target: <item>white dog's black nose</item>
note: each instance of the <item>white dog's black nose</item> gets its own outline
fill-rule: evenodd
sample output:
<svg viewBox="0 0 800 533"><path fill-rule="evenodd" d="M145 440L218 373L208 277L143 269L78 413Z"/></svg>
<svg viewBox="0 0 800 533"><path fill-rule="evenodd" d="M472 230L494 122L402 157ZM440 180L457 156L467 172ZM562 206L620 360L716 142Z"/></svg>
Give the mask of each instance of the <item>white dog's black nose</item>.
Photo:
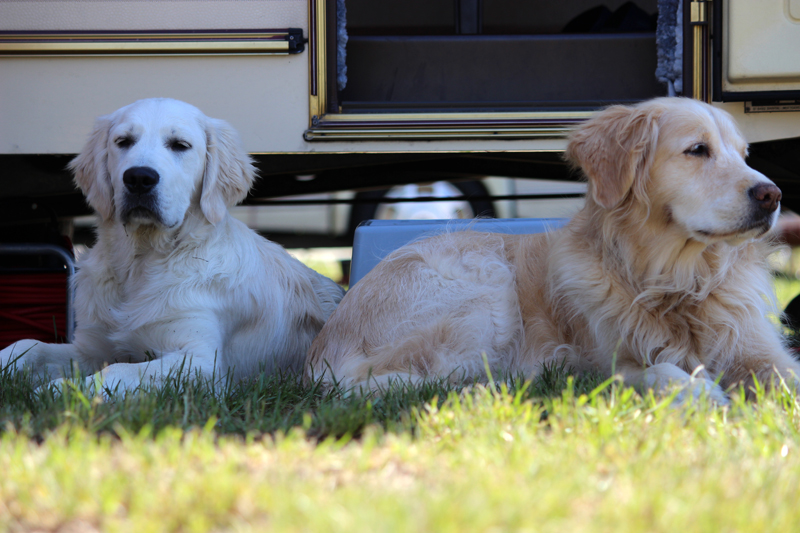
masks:
<svg viewBox="0 0 800 533"><path fill-rule="evenodd" d="M772 183L760 183L749 190L749 195L756 205L762 210L768 213L772 213L778 208L782 195L781 191L777 186Z"/></svg>
<svg viewBox="0 0 800 533"><path fill-rule="evenodd" d="M150 167L132 167L123 172L123 183L128 191L135 194L145 194L150 192L160 180L158 172Z"/></svg>

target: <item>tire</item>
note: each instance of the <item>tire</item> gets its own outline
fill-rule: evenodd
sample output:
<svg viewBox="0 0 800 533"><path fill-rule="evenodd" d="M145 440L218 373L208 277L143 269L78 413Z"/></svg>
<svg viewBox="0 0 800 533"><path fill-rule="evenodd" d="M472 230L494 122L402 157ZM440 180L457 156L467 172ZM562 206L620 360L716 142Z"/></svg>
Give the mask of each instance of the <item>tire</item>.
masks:
<svg viewBox="0 0 800 533"><path fill-rule="evenodd" d="M376 218L380 203L356 203L351 207L349 226L349 237L352 242L356 228L364 221ZM479 181L473 180L469 181L448 182L460 191L464 197L488 197L489 193L485 186ZM472 216L483 218L495 218L496 214L492 202L486 198L476 200L469 200L469 204L472 211ZM360 192L355 195L355 200L376 200L385 197L391 189L376 190Z"/></svg>

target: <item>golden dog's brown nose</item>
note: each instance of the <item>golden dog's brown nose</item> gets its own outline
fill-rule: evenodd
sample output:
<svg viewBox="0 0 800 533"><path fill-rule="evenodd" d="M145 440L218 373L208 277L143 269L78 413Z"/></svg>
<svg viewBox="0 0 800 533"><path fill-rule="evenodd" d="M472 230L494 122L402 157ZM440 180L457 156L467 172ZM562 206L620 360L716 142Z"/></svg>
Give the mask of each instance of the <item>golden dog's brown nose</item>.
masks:
<svg viewBox="0 0 800 533"><path fill-rule="evenodd" d="M749 189L749 193L754 202L763 210L772 213L777 209L782 196L781 190L775 185L771 183L761 183Z"/></svg>

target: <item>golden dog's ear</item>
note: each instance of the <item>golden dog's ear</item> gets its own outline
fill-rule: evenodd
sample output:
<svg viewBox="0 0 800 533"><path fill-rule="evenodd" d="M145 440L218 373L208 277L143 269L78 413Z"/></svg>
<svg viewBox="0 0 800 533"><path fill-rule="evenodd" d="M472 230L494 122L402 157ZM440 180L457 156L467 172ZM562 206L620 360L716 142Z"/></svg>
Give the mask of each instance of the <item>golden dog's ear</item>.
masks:
<svg viewBox="0 0 800 533"><path fill-rule="evenodd" d="M256 171L251 159L244 149L236 131L226 121L209 118L206 125L207 146L206 163L202 186L201 209L204 215L212 224L216 224L224 217L228 207L235 205L245 198L256 177Z"/></svg>
<svg viewBox="0 0 800 533"><path fill-rule="evenodd" d="M110 220L114 215L115 208L110 174L107 167L108 149L108 137L112 122L111 115L97 118L93 129L85 146L79 155L69 163L67 168L74 173L75 184L81 189L91 207L105 220Z"/></svg>
<svg viewBox="0 0 800 533"><path fill-rule="evenodd" d="M620 203L626 196L637 178L644 179L649 172L658 136L658 111L650 107L611 106L602 111L575 131L570 137L564 157L575 167L580 167L590 182L590 192L594 200L604 208L611 209Z"/></svg>

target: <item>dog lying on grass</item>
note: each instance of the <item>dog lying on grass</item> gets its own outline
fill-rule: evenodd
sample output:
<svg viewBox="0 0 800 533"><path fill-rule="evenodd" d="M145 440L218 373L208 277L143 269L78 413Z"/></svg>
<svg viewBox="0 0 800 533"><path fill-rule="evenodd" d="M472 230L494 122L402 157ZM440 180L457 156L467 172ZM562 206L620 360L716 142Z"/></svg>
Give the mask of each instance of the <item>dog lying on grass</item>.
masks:
<svg viewBox="0 0 800 533"><path fill-rule="evenodd" d="M382 389L393 380L419 381L432 376L461 382L485 378L486 365L496 373L536 376L547 363L563 362L577 370L598 370L605 374L620 373L626 382L645 390L679 386L685 399L707 390L713 400L725 403L729 387L784 378L796 386L800 367L787 351L777 327L767 317L774 309L767 256L773 248L764 238L778 218L781 192L769 179L745 165L747 145L728 114L696 100L663 97L631 107L615 106L603 110L572 134L565 156L590 182L585 207L563 228L550 233L523 236L456 231L413 243L392 253L349 292L312 345L304 375L346 388Z"/></svg>
<svg viewBox="0 0 800 533"><path fill-rule="evenodd" d="M334 282L309 269L276 244L266 240L229 215L227 208L243 200L255 179L255 169L230 124L207 117L192 105L171 99L144 99L98 119L83 151L70 164L76 182L99 217L96 246L79 258L75 278L76 330L73 344L48 344L24 339L0 351L0 364L29 368L41 379L63 376L76 366L84 376L100 371L104 388L132 390L142 384L156 383L181 371L207 378L240 380L260 372L301 371L310 344L345 292Z"/></svg>

